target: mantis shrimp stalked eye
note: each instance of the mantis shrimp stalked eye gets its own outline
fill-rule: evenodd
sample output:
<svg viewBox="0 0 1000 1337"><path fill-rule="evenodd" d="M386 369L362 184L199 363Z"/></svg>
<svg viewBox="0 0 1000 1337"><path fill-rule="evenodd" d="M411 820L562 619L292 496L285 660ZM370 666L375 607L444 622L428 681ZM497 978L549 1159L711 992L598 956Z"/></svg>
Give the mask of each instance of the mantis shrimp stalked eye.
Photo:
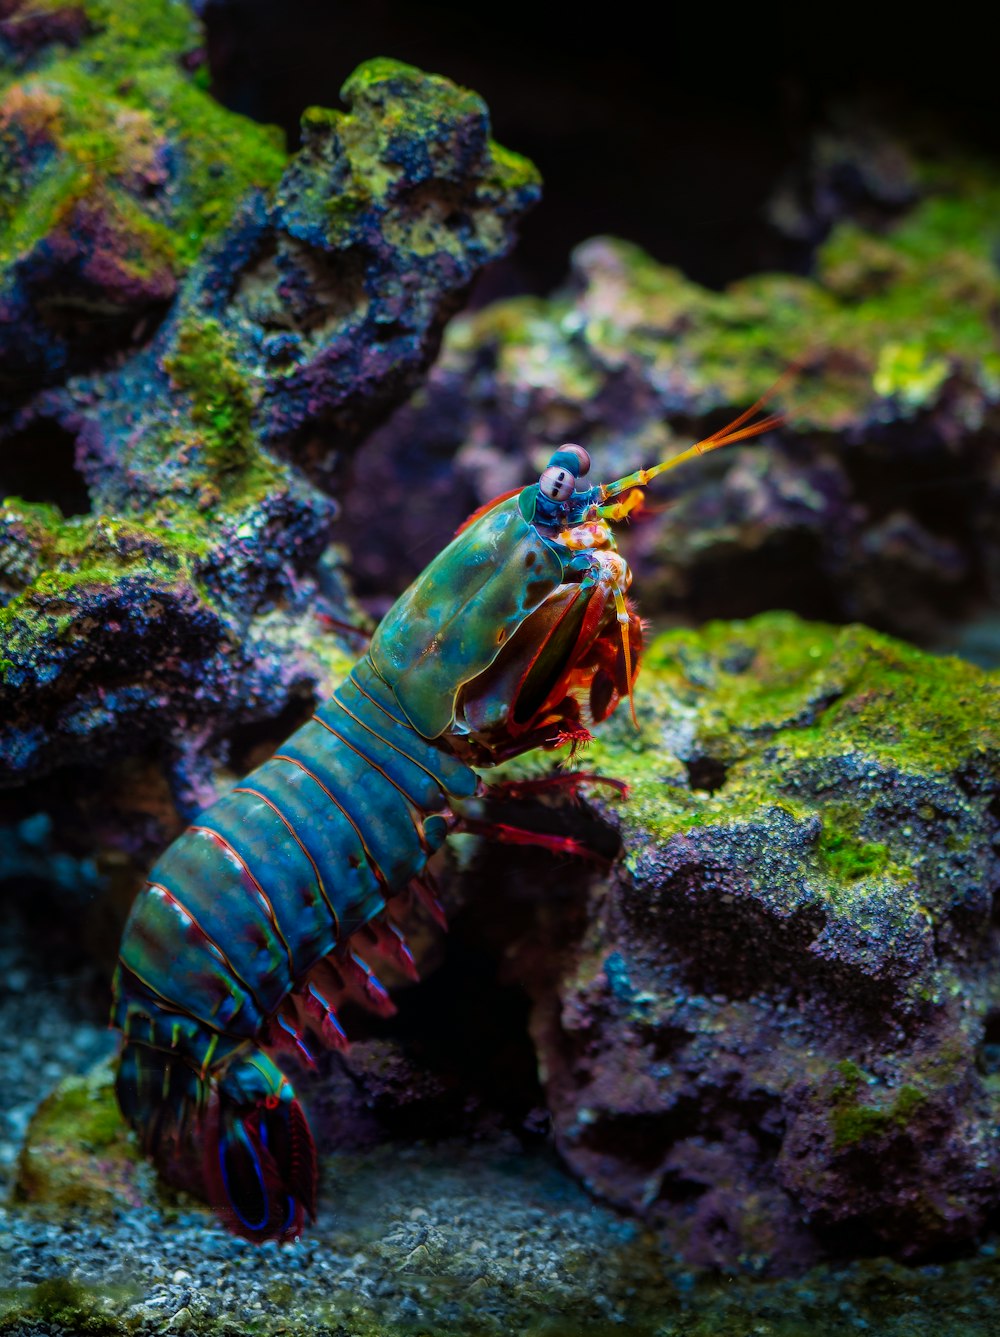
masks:
<svg viewBox="0 0 1000 1337"><path fill-rule="evenodd" d="M252 1240L295 1238L315 1211L316 1155L305 1114L272 1054L284 1049L311 1063L310 1039L338 1048L348 1043L336 1011L347 998L385 1015L394 1007L366 958L382 958L413 977L414 963L395 921L413 895L441 917L427 872L428 859L463 822L462 805L482 790L477 772L534 748L578 744L628 696L630 705L642 650L642 624L628 597L632 575L610 528L636 511L648 482L694 457L776 427L779 414L759 418L766 396L728 425L671 459L605 484L583 487L592 463L586 449L569 443L556 450L538 480L482 506L391 608L345 682L271 758L199 816L162 856L135 902L124 932L114 984L113 1021L124 1037L117 1081L118 1101L148 1152L162 1162L198 1148L207 1190L229 1228Z"/></svg>

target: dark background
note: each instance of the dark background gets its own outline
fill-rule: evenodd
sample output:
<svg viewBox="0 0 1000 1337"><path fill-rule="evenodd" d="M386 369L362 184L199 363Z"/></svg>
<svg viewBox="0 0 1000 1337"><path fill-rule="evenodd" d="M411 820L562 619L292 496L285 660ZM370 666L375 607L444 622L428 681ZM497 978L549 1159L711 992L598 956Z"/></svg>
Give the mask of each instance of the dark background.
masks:
<svg viewBox="0 0 1000 1337"><path fill-rule="evenodd" d="M454 79L485 96L499 142L532 157L545 177L545 200L525 226L516 261L492 277L490 296L519 289L547 292L562 279L572 245L600 231L626 237L710 287L761 269L807 270L817 237L784 238L769 224L763 207L779 182L803 176L811 136L846 102L879 125L929 129L995 155L1000 147L996 25L962 7L853 6L725 7L693 0L682 6L608 6L599 20L577 8L513 1L496 7L472 3L410 4L379 0L360 6L328 0L202 0L214 93L231 108L284 127L295 145L300 112L310 104L337 106L339 86L362 59L388 55Z"/></svg>

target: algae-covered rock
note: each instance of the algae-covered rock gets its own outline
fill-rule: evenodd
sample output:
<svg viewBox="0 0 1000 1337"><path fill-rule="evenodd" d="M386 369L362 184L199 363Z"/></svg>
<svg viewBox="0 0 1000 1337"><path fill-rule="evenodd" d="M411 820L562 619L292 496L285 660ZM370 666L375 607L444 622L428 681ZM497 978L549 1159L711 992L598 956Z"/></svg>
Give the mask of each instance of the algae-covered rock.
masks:
<svg viewBox="0 0 1000 1337"><path fill-rule="evenodd" d="M487 110L476 94L392 60L367 62L344 85L349 112L313 110L304 116L304 142L270 196L245 186L269 182L232 139L243 123L220 109L184 122L170 97L203 98L177 64L195 29L184 6L149 0L153 43L138 15L109 0L95 1L95 22L55 69L67 89L86 72L89 115L115 120L122 74L132 112L173 116L191 162L212 159L242 202L233 221L230 194L218 195L211 227L176 211L197 209L184 181L167 173L164 192L178 207L156 215L165 235L183 234L185 265L197 257L153 338L107 373L42 393L0 427L0 460L19 458L34 501L8 499L0 520L0 784L22 784L57 770L155 750L164 756L184 811L195 811L211 796L215 767L245 770L254 745L278 740L319 691L329 690L365 640L348 637L348 651L330 632L355 617L330 540L336 505L316 484L369 427L410 392L437 348L441 330L479 268L510 246L515 221L539 194L534 168L490 140ZM75 443L75 462L86 483L92 511L66 518L50 501L48 448L59 431ZM13 220L8 274L37 263ZM118 190L114 174L94 169L101 190ZM137 74L127 63L132 41L146 63ZM241 730L281 717L263 737ZM165 60L173 71L161 91L156 73ZM68 291L63 280L51 277L45 291ZM52 124L71 121L55 107ZM116 83L101 83L113 63Z"/></svg>
<svg viewBox="0 0 1000 1337"><path fill-rule="evenodd" d="M19 0L5 6L0 32L0 403L18 400L135 342L142 323L158 320L202 246L230 222L237 203L250 188L274 185L285 163L281 132L248 121L214 103L196 66L201 33L189 7L164 0L79 0L55 6Z"/></svg>
<svg viewBox="0 0 1000 1337"><path fill-rule="evenodd" d="M107 1218L121 1209L139 1207L156 1195L155 1181L121 1117L114 1094L114 1073L110 1062L103 1062L84 1076L68 1076L43 1101L34 1115L19 1162L13 1197L16 1203L30 1203L52 1215L83 1214Z"/></svg>
<svg viewBox="0 0 1000 1337"><path fill-rule="evenodd" d="M842 217L816 249L809 276L765 273L741 279L720 292L709 290L623 241L599 237L576 248L568 284L550 299L523 297L500 302L454 322L427 386L366 446L366 469L407 484L376 504L359 489L347 509L359 568L376 590L394 570L404 585L418 563L406 554L434 548L471 506L524 481L566 440L581 442L595 456L594 476L606 480L667 457L748 407L791 366L798 371L777 397L788 423L758 443L728 449L654 485L652 512L638 518L623 541L636 571L644 610L694 618L745 616L776 606L834 620L860 619L897 633L927 640L998 592L997 473L990 438L1000 415L1000 360L994 327L1000 287L994 252L1000 181L992 165L960 158L921 162L899 145L876 154L859 148L866 175L892 178L879 192L892 203L862 221ZM427 503L408 485L419 469L430 478L434 497ZM454 456L457 479L443 467Z"/></svg>
<svg viewBox="0 0 1000 1337"><path fill-rule="evenodd" d="M294 156L270 199L251 195L232 228L206 254L186 284L169 322L145 355L92 385L76 387L67 415L85 404L80 461L97 503L120 509L169 502L179 490L199 496L206 485L224 488L246 438L290 458L325 485L334 477L343 453L415 388L436 352L445 320L457 309L478 269L509 249L517 221L539 196L539 179L531 164L490 140L487 108L476 94L396 61L374 59L361 66L341 89L349 112L310 109L303 117L303 148ZM165 411L196 407L208 397L196 426L210 430L209 459L174 459L170 471L163 470L163 430L178 430ZM223 411L214 378L220 359L230 365L224 401L232 401L231 417Z"/></svg>
<svg viewBox="0 0 1000 1337"><path fill-rule="evenodd" d="M586 766L630 783L630 801L603 808L622 840L622 862L609 884L595 892L575 944L567 946L568 911L554 929L550 907L525 939L510 969L528 981L535 997L532 1031L558 1146L572 1168L600 1195L656 1223L692 1263L786 1267L821 1254L879 1249L914 1256L973 1237L1000 1205L1000 1093L992 1038L1000 999L992 902L1000 877L1000 689L997 678L956 660L935 659L861 627L834 628L775 614L659 637L648 650L637 701L640 733L619 717L602 730Z"/></svg>

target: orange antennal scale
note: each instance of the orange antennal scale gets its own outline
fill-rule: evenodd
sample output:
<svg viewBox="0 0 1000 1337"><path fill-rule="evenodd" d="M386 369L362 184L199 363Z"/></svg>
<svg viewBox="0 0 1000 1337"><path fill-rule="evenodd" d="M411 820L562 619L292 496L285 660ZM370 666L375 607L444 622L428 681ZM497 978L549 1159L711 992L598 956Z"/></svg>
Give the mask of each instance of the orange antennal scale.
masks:
<svg viewBox="0 0 1000 1337"><path fill-rule="evenodd" d="M650 468L640 469L618 480L602 486L601 493L602 499L618 495L631 489L644 487L654 478L696 457L739 441L750 439L772 429L786 420L783 413L772 413L755 423L747 422L762 409L768 401L796 375L799 367L793 366L786 370L768 391L732 421L679 454Z"/></svg>

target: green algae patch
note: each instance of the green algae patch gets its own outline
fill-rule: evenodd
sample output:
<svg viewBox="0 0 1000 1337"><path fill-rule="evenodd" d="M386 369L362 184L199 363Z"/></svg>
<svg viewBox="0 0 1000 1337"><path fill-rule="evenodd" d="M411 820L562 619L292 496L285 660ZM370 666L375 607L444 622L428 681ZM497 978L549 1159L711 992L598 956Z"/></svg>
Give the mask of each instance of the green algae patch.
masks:
<svg viewBox="0 0 1000 1337"><path fill-rule="evenodd" d="M195 260L206 240L228 224L240 199L252 188L274 186L286 163L281 132L256 124L220 106L180 65L180 56L199 47L202 33L190 8L166 0L86 0L87 32L72 51L59 46L23 75L9 69L0 82L0 265L22 258L53 229L72 219L75 210L103 216L116 234L115 254L132 248L137 277L162 264L178 275Z"/></svg>
<svg viewBox="0 0 1000 1337"><path fill-rule="evenodd" d="M685 702L723 712L743 736L772 734L782 729L812 721L843 687L830 671L842 631L821 623L808 623L787 614L772 613L745 623L709 623L699 631L680 631L655 638L643 658L644 670L659 674Z"/></svg>
<svg viewBox="0 0 1000 1337"><path fill-rule="evenodd" d="M833 822L824 822L824 829L819 846L820 857L825 863L832 877L841 882L854 882L861 878L875 876L885 871L890 861L888 846L880 843L861 841Z"/></svg>
<svg viewBox="0 0 1000 1337"><path fill-rule="evenodd" d="M58 1213L83 1211L107 1215L121 1207L142 1205L144 1194L139 1182L147 1185L150 1177L118 1109L114 1091L114 1076L111 1064L105 1062L84 1076L66 1078L36 1111L20 1158L14 1193L14 1200Z"/></svg>
<svg viewBox="0 0 1000 1337"><path fill-rule="evenodd" d="M879 762L905 763L923 772L946 771L970 754L995 755L1000 747L1000 678L963 661L930 655L893 638L857 625L840 628L805 622L790 614L768 613L744 623L711 623L701 630L669 633L654 640L643 660L654 712L667 707L696 719L699 736L718 734L733 752L744 752L749 743L783 746L798 761L821 753L829 740ZM646 685L640 677L639 702Z"/></svg>
<svg viewBox="0 0 1000 1337"><path fill-rule="evenodd" d="M827 667L832 699L821 721L804 728L795 741L796 755L804 759L812 748L822 746L822 730L836 730L845 745L880 763L906 766L924 774L947 773L965 756L982 756L984 760L997 754L1000 713L1000 678L962 660L929 655L906 644L859 627L843 628Z"/></svg>
<svg viewBox="0 0 1000 1337"><path fill-rule="evenodd" d="M157 591L176 590L183 599L195 590L195 564L209 552L206 540L188 532L149 528L130 518L95 516L63 518L57 507L8 498L0 507L0 590L5 596L0 612L0 640L8 667L0 673L0 679L14 669L10 653L22 661L32 648L50 636L87 635L98 629L94 619L80 616L79 604L100 589L112 593L129 580L148 588L150 601Z"/></svg>
<svg viewBox="0 0 1000 1337"><path fill-rule="evenodd" d="M243 471L256 453L252 427L254 401L249 381L238 365L234 341L215 319L197 320L190 319L180 325L171 353L163 360L175 388L188 395L191 421L198 430L205 454L206 466L216 478Z"/></svg>
<svg viewBox="0 0 1000 1337"><path fill-rule="evenodd" d="M38 1331L40 1325L47 1325L46 1331L73 1333L75 1337L123 1337L137 1327L118 1318L108 1307L112 1297L96 1295L66 1276L53 1276L26 1290L11 1293L8 1302L0 1311L0 1333L19 1334L27 1330Z"/></svg>
<svg viewBox="0 0 1000 1337"><path fill-rule="evenodd" d="M889 1093L887 1098L878 1104L869 1103L862 1097L869 1077L858 1065L849 1059L837 1065L837 1082L831 1093L831 1124L834 1150L839 1151L870 1138L883 1138L895 1132L906 1132L914 1115L927 1101L928 1095L913 1084L905 1083Z"/></svg>

